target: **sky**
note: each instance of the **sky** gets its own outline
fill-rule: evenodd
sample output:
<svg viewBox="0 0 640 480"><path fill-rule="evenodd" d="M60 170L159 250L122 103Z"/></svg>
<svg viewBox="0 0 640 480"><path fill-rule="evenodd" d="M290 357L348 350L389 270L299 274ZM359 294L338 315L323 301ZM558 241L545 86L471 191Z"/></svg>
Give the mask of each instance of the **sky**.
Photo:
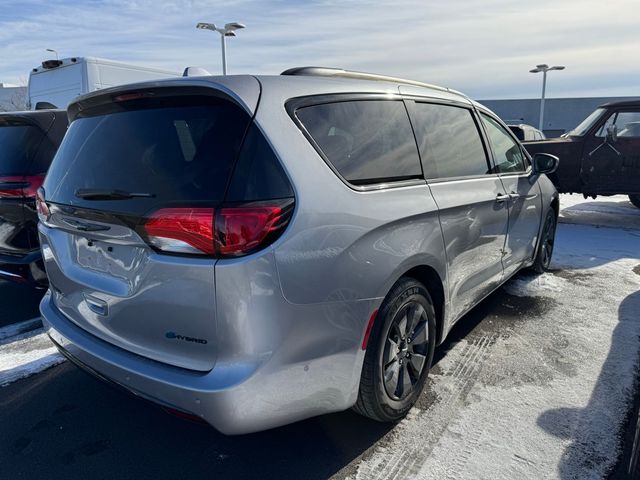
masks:
<svg viewBox="0 0 640 480"><path fill-rule="evenodd" d="M458 89L477 99L516 98L538 98L541 90L542 75L528 73L538 63L566 65L566 70L550 72L547 87L547 97L640 96L640 0L454 0L444 1L418 0L369 2L358 0L193 0L189 1L135 0L0 0L0 82L26 84L29 70L54 55L45 51L46 47L58 50L60 57L93 56L178 71L188 66L202 66L215 75L221 71L219 34L195 29L196 22L243 22L247 27L228 41L228 73L277 74L291 66L327 66L399 76Z"/></svg>

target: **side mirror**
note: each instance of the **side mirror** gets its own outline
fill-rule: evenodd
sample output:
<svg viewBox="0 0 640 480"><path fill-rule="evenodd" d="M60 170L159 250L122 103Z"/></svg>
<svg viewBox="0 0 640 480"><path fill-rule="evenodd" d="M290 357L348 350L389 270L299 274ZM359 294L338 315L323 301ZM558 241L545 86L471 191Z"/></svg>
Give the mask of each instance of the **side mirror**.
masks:
<svg viewBox="0 0 640 480"><path fill-rule="evenodd" d="M606 140L610 143L615 143L617 140L617 126L615 125L611 125L607 127L606 132Z"/></svg>
<svg viewBox="0 0 640 480"><path fill-rule="evenodd" d="M533 155L533 172L536 174L549 174L555 172L558 167L559 162L559 158L553 155L545 153L537 153Z"/></svg>

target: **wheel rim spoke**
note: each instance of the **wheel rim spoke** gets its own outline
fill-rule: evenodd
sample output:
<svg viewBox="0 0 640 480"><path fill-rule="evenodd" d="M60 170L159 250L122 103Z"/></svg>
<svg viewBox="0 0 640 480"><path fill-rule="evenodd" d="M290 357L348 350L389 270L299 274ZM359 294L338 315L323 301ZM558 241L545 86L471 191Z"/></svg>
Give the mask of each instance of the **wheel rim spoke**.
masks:
<svg viewBox="0 0 640 480"><path fill-rule="evenodd" d="M417 380L422 372L422 370L426 361L426 356L420 353L414 352L410 358L410 364L414 370L414 373Z"/></svg>
<svg viewBox="0 0 640 480"><path fill-rule="evenodd" d="M416 345L420 345L424 344L428 342L428 333L426 327L427 324L425 319L425 321L421 322L416 329L413 334L412 339L412 344L415 348Z"/></svg>
<svg viewBox="0 0 640 480"><path fill-rule="evenodd" d="M397 343L393 339L389 338L387 340L387 351L385 356L385 360L387 365L393 361L397 359L397 356L399 352L399 347Z"/></svg>
<svg viewBox="0 0 640 480"><path fill-rule="evenodd" d="M384 373L385 379L385 383L388 385L397 385L399 377L400 366L399 362L395 361L390 363L385 369Z"/></svg>
<svg viewBox="0 0 640 480"><path fill-rule="evenodd" d="M419 304L413 305L408 314L410 318L410 320L407 333L410 334L416 331L420 324L422 320L425 313L424 308Z"/></svg>
<svg viewBox="0 0 640 480"><path fill-rule="evenodd" d="M398 330L401 336L402 337L406 338L407 332L407 328L408 320L407 316L408 312L406 310L404 314L401 318L397 325Z"/></svg>

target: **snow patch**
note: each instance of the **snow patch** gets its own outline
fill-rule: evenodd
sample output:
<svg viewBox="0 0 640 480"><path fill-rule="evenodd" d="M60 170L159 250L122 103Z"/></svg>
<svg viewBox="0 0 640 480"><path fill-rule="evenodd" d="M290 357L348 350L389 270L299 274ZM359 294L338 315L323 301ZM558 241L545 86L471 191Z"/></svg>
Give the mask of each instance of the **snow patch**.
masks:
<svg viewBox="0 0 640 480"><path fill-rule="evenodd" d="M17 380L34 374L58 364L64 361L64 357L58 353L57 349L51 342L43 328L14 337L8 341L0 345L0 386L4 386Z"/></svg>
<svg viewBox="0 0 640 480"><path fill-rule="evenodd" d="M567 281L550 273L546 273L538 276L521 276L513 279L506 283L503 288L509 295L521 297L549 297L561 290L566 286Z"/></svg>

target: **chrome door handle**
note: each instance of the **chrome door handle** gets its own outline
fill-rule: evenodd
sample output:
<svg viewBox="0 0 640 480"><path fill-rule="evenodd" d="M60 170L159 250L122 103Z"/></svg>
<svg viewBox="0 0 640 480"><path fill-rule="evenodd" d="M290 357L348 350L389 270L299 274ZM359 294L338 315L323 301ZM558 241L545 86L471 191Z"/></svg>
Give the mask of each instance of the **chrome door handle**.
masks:
<svg viewBox="0 0 640 480"><path fill-rule="evenodd" d="M495 201L498 203L503 203L507 201L511 198L509 194L498 194L496 197Z"/></svg>
<svg viewBox="0 0 640 480"><path fill-rule="evenodd" d="M520 198L521 196L521 195L515 192L511 192L508 196L512 199L514 200Z"/></svg>

